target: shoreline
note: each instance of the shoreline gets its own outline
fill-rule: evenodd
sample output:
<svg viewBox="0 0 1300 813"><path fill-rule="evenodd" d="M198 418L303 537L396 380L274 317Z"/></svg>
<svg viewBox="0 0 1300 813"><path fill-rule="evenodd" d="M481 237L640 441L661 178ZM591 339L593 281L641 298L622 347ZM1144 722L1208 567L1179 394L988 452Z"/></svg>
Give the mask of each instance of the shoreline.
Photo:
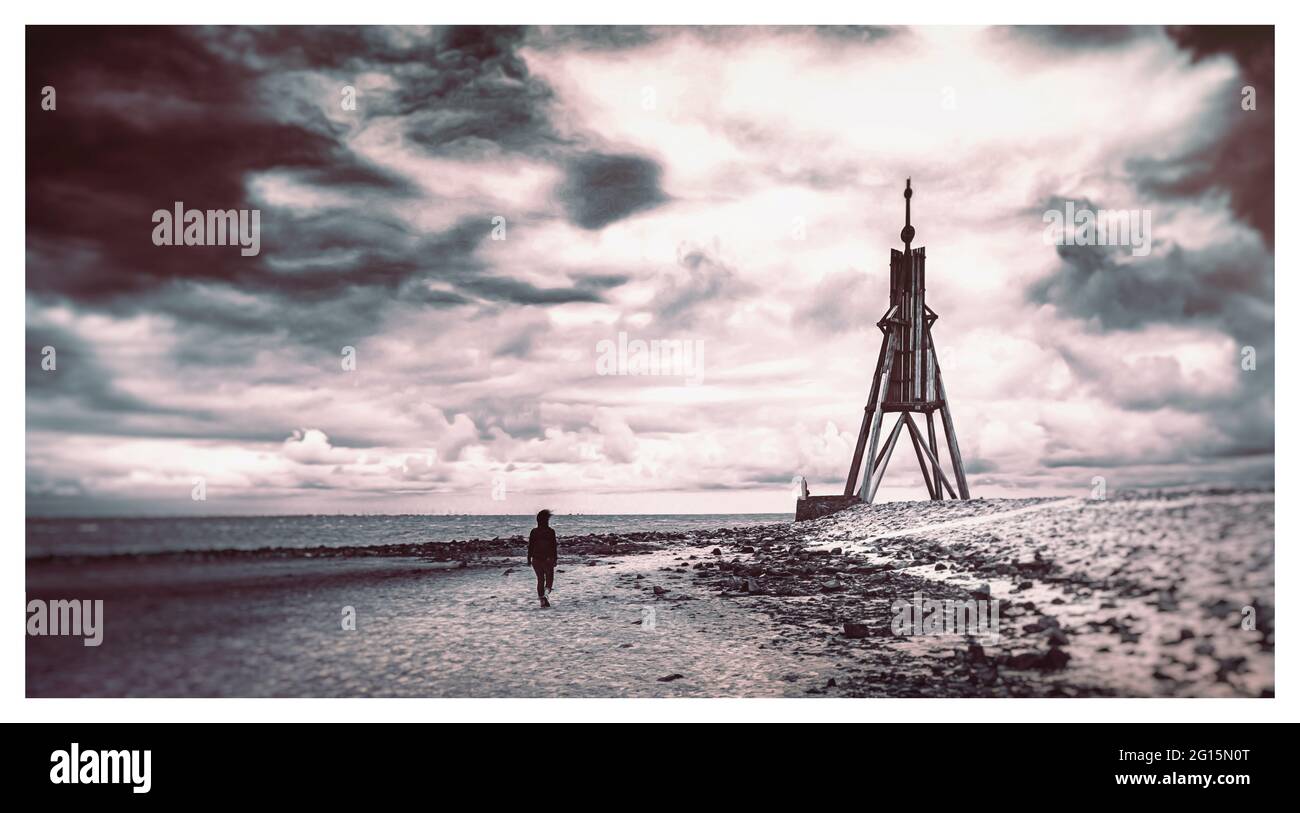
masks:
<svg viewBox="0 0 1300 813"><path fill-rule="evenodd" d="M697 531L590 535L562 542L554 612L537 610L522 537L459 543L83 557L73 568L65 557L27 561L28 596L103 594L129 629L115 636L111 614L103 652L63 645L74 641L28 638L28 695L100 693L94 677L112 678L106 693L333 696L350 692L365 696L1268 696L1272 690L1272 493L1246 492L1089 501L1048 498L862 506L813 521ZM977 595L1000 602L1001 628L996 645L966 637L892 635L889 607L919 592L929 599L963 601ZM1219 536L1225 528L1243 528L1233 552L1246 579L1215 575L1227 553ZM1154 551L1112 545L1118 532L1185 541ZM1246 634L1230 626L1238 605L1256 606L1258 628ZM355 632L338 634L337 615L341 605L355 606L362 621ZM183 676L189 669L214 662L226 664L223 682ZM272 681L256 673L269 657L318 669L288 668ZM530 682L526 657L539 639L546 653L530 667L561 672ZM143 674L164 645L174 648L161 681ZM584 678L564 681L561 659ZM391 651L405 652L403 666L387 664ZM256 652L247 669L228 661ZM58 676L87 669L87 681Z"/></svg>
<svg viewBox="0 0 1300 813"><path fill-rule="evenodd" d="M101 553L45 553L24 558L27 565L81 564L105 564L117 562L216 561L236 559L274 559L350 557L414 557L437 561L463 560L469 562L483 556L502 555L527 548L527 531L505 537L457 539L435 541L352 545L277 545L145 551L120 551ZM578 553L600 552L607 547L630 543L629 552L652 549L659 545L705 535L727 535L768 528L805 527L816 520L797 522L791 520L679 530L650 530L598 533L562 534L559 544L571 546ZM966 506L972 517L1001 512L1003 506L1018 504L1028 506L1076 498L1053 496L1015 498L977 498L967 501L948 500L935 502L924 499L879 503L869 507L884 536L902 527L891 515L932 506L947 506L944 511L954 512L953 506ZM1166 501L1201 497L1259 495L1274 495L1272 486L1214 486L1134 489L1113 496L1110 502L1122 502L1136 499ZM164 520L250 519L281 518L281 515L132 517L125 519ZM373 515L283 515L311 517L369 517ZM521 527L531 522L531 516L519 515ZM27 517L27 521L49 521L47 517ZM968 514L958 511L953 515L959 520ZM643 516L712 516L708 515L648 515ZM755 516L794 516L790 514L751 515ZM555 515L561 524L567 515ZM414 518L423 515L394 515ZM96 519L111 520L123 518L105 517Z"/></svg>
<svg viewBox="0 0 1300 813"><path fill-rule="evenodd" d="M517 534L505 538L458 540L428 542L331 546L270 546L255 548L192 549L171 551L121 552L98 554L46 554L25 559L27 565L80 564L109 564L125 562L193 562L244 559L302 559L325 558L419 558L434 561L471 560L492 555L510 555L527 547L527 535ZM765 523L760 524L694 531L633 531L621 533L585 534L561 537L560 542L577 553L612 553L615 547L620 546L620 552L634 552L654 549L663 543L678 541L700 533L723 534L749 529L782 526L790 523Z"/></svg>

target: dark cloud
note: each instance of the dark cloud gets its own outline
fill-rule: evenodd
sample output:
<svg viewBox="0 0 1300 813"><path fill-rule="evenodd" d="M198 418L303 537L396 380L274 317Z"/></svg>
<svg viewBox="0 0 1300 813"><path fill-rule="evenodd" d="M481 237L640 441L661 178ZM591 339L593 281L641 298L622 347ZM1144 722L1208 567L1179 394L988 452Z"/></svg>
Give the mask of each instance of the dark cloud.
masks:
<svg viewBox="0 0 1300 813"><path fill-rule="evenodd" d="M116 387L92 348L72 334L51 326L28 326L26 341L27 368L26 385L30 408L33 399L37 402L64 401L77 408L100 413L164 413L167 409L143 401ZM48 370L43 367L47 347L52 348L54 369ZM31 417L39 419L41 415L38 409Z"/></svg>
<svg viewBox="0 0 1300 813"><path fill-rule="evenodd" d="M863 25L819 25L812 28L818 35L829 39L858 42L878 42L906 37L909 32L906 28L895 26Z"/></svg>
<svg viewBox="0 0 1300 813"><path fill-rule="evenodd" d="M282 440L284 432L267 421L232 421L209 410L172 404L157 395L165 389L150 385L140 396L123 389L93 343L49 324L28 324L26 340L27 370L26 382L27 426L30 431L46 429L66 431L71 427L85 434L164 438L197 438L263 442ZM241 361L239 340L224 335L218 345L227 355ZM56 369L47 371L42 365L46 346L55 350ZM149 363L141 360L132 364Z"/></svg>
<svg viewBox="0 0 1300 813"><path fill-rule="evenodd" d="M999 471L999 467L997 463L993 461L971 456L963 459L963 467L968 475L985 474L994 473Z"/></svg>
<svg viewBox="0 0 1300 813"><path fill-rule="evenodd" d="M1175 26L1164 28L1145 26L1021 26L992 29L989 36L1030 46L1034 59L1057 58L1062 50L1084 53L1116 48L1148 36L1166 37L1187 53L1193 63L1222 56L1234 61L1241 81L1229 84L1206 112L1202 131L1214 136L1189 151L1171 155L1163 153L1130 159L1127 168L1141 192L1168 200L1194 199L1212 191L1227 191L1234 213L1259 232L1270 249L1274 238L1274 29L1270 26ZM1246 84L1255 88L1255 110L1242 110L1242 89Z"/></svg>
<svg viewBox="0 0 1300 813"><path fill-rule="evenodd" d="M494 350L494 355L498 357L510 357L525 359L531 355L540 338L544 337L547 331L548 324L539 322L531 322L519 326L512 330Z"/></svg>
<svg viewBox="0 0 1300 813"><path fill-rule="evenodd" d="M1220 430L1179 451L1179 460L1252 456L1273 450L1273 258L1271 254L1274 212L1273 29L1235 26L1170 28L1168 35L1196 61L1225 55L1235 60L1242 83L1229 85L1217 104L1206 112L1206 132L1220 134L1189 153L1135 158L1126 164L1140 192L1168 202L1195 200L1210 192L1227 191L1234 214L1260 234L1263 243L1243 239L1191 251L1176 245L1146 258L1126 256L1125 248L1064 246L1057 248L1061 263L1053 273L1030 286L1027 292L1030 301L1050 304L1102 331L1128 331L1158 324L1212 327L1257 350L1259 370L1245 373L1232 393L1199 393L1174 356L1161 356L1158 347L1135 368L1115 360L1099 361L1070 348L1057 348L1076 378L1096 395L1125 409L1139 411L1172 408L1205 415ZM1047 456L1049 466L1118 465L1137 461L1099 459L1069 447ZM1257 110L1242 110L1241 84L1255 86ZM1236 355L1222 362L1237 368ZM1059 208L1064 201L1056 199L1047 206Z"/></svg>
<svg viewBox="0 0 1300 813"><path fill-rule="evenodd" d="M514 29L503 31L492 29L453 30L447 35L446 48L428 63L421 61L405 65L398 75L403 79L392 108L374 111L381 114L403 116L407 137L436 155L469 157L501 150L545 156L567 143L554 129L549 116L553 90L529 74L526 65L514 51L522 42L522 34Z"/></svg>
<svg viewBox="0 0 1300 813"><path fill-rule="evenodd" d="M994 36L1004 36L1049 51L1058 51L1062 49L1083 51L1113 48L1126 44L1139 37L1150 35L1155 30L1150 27L1122 25L1041 25L1037 26L1016 26L994 29Z"/></svg>
<svg viewBox="0 0 1300 813"><path fill-rule="evenodd" d="M588 288L594 290L605 290L621 286L628 283L632 278L626 274L614 274L577 274L572 276L575 285L581 288Z"/></svg>
<svg viewBox="0 0 1300 813"><path fill-rule="evenodd" d="M1052 274L1031 284L1026 293L1031 302L1054 305L1065 314L1092 322L1101 330L1132 330L1155 324L1184 325L1199 324L1218 328L1244 343L1257 346L1271 344L1273 290L1271 273L1260 273L1272 266L1272 258L1256 243L1243 241L1192 251L1175 245L1164 255L1154 253L1147 257L1128 257L1129 248L1108 246L1058 246L1057 251L1061 263Z"/></svg>
<svg viewBox="0 0 1300 813"><path fill-rule="evenodd" d="M756 37L799 37L813 35L831 43L873 43L905 37L908 30L900 27L863 25L767 26L684 26L598 25L594 26L543 26L528 33L528 44L542 47L594 51L623 51L650 45L676 37L690 37L705 43L722 43Z"/></svg>
<svg viewBox="0 0 1300 813"><path fill-rule="evenodd" d="M1048 469L1071 468L1086 468L1094 470L1114 470L1132 466L1168 466L1180 464L1195 465L1224 460L1248 460L1252 458L1267 458L1275 453L1271 416L1251 415L1255 419L1266 417L1269 425L1252 429L1232 420L1224 424L1212 424L1214 430L1190 442L1181 437L1162 437L1158 452L1153 453L1151 446L1136 446L1126 451L1103 453L1077 448L1059 432L1054 432L1041 462ZM1240 434L1241 429L1250 430L1248 434Z"/></svg>
<svg viewBox="0 0 1300 813"><path fill-rule="evenodd" d="M399 194L404 183L357 161L331 137L273 119L258 103L250 72L210 52L197 29L115 28L77 29L33 27L27 28L27 70L39 86L50 85L58 92L58 110L28 117L27 212L30 290L95 301L154 288L178 277L236 282L267 275L266 256L244 257L232 247L192 247L180 252L151 244L152 212L179 201L196 208L252 208L245 185L248 174L277 167L310 171L318 183ZM90 264L65 261L70 248L94 258ZM264 212L263 229L275 233L274 214Z"/></svg>
<svg viewBox="0 0 1300 813"><path fill-rule="evenodd" d="M649 306L654 313L657 322L684 327L700 323L716 313L717 308L730 308L734 303L755 293L757 288L741 278L734 269L700 248L683 252L677 263L685 274L668 277L659 287Z"/></svg>
<svg viewBox="0 0 1300 813"><path fill-rule="evenodd" d="M1217 362L1237 376L1232 388L1208 387L1199 374L1180 361L1178 348L1134 346L1136 361L1098 354L1092 347L1058 345L1054 348L1078 384L1078 394L1111 403L1130 414L1172 412L1203 417L1210 430L1192 438L1172 435L1161 443L1161 457L1152 457L1149 448L1137 448L1125 453L1103 453L1076 447L1068 431L1047 427L1051 437L1042 462L1048 468L1183 464L1272 454L1274 443L1274 383L1273 374L1274 322L1273 257L1257 239L1240 239L1191 251L1175 245L1146 257L1130 256L1126 247L1060 246L1057 250L1061 263L1052 274L1032 284L1026 292L1031 302L1053 305L1064 315L1082 319L1091 330L1107 333L1135 332L1158 324L1181 328L1211 328L1235 339ZM1252 346L1258 356L1256 370L1241 370L1239 349Z"/></svg>
<svg viewBox="0 0 1300 813"><path fill-rule="evenodd" d="M1251 81L1263 83L1271 91L1274 83L1274 43L1275 35L1273 26L1256 26L1237 25L1233 26L1172 26L1168 28L1169 35L1179 46L1189 51L1197 61L1220 53L1231 56L1241 68L1243 75Z"/></svg>
<svg viewBox="0 0 1300 813"><path fill-rule="evenodd" d="M521 305L538 305L580 302L599 302L602 298L595 292L587 289L563 287L549 288L541 288L525 281L504 277L481 276L471 279L462 281L461 285L465 290L492 300Z"/></svg>
<svg viewBox="0 0 1300 813"><path fill-rule="evenodd" d="M591 153L577 156L568 164L566 181L557 193L571 221L585 229L598 230L609 224L663 203L667 199L660 187L661 168L656 162L640 156Z"/></svg>
<svg viewBox="0 0 1300 813"><path fill-rule="evenodd" d="M53 85L58 93L58 110L28 117L28 291L38 298L120 313L159 310L182 320L237 330L280 333L297 342L363 334L377 327L386 303L407 302L439 308L481 302L540 304L598 301L614 278L543 287L494 272L475 255L490 230L491 213L465 218L442 233L419 233L392 216L386 203L410 204L411 183L357 157L344 143L345 129L326 120L319 109L282 97L269 98L261 80L295 70L335 71L341 86L363 70L385 71L398 82L390 106L361 104L362 115L404 115L409 138L432 152L513 149L544 155L558 146L546 114L550 90L529 77L516 51L526 32L508 27L452 27L426 37L379 28L31 28L27 30L28 72L37 86ZM261 206L261 254L244 258L236 247L157 247L151 243L152 212L180 201L193 208L255 208L247 193L250 176L271 171L306 190L355 203L341 210ZM570 170L571 205L590 229L658 201L658 167L643 159L618 156L571 157L571 151L555 158ZM193 299L195 285L258 298L258 308L235 296Z"/></svg>
<svg viewBox="0 0 1300 813"><path fill-rule="evenodd" d="M559 47L594 51L613 50L618 51L642 46L658 41L670 33L667 29L638 25L596 25L578 26L562 25L558 26L542 26L530 32L528 39L530 43L549 48Z"/></svg>
<svg viewBox="0 0 1300 813"><path fill-rule="evenodd" d="M1188 26L1171 28L1168 35L1196 61L1228 55L1238 67L1241 81L1226 88L1211 114L1211 125L1224 130L1225 134L1196 151L1168 159L1146 159L1133 162L1130 169L1139 176L1140 188L1153 194L1171 198L1190 198L1215 190L1227 190L1235 214L1259 232L1271 248L1274 240L1274 131L1274 29L1270 26ZM1249 85L1255 89L1255 110L1243 110L1243 86Z"/></svg>
<svg viewBox="0 0 1300 813"><path fill-rule="evenodd" d="M1136 413L1172 409L1190 413L1230 412L1249 405L1256 397L1270 394L1267 372L1256 376L1242 370L1242 385L1232 390L1199 390L1196 375L1186 368L1175 353L1164 354L1165 348L1154 346L1144 348L1148 354L1131 361L1108 354L1096 354L1087 347L1058 344L1054 349L1069 368L1082 394L1089 394ZM1220 361L1225 368L1235 369L1240 356L1230 350ZM1250 386L1253 381L1263 385L1263 390Z"/></svg>

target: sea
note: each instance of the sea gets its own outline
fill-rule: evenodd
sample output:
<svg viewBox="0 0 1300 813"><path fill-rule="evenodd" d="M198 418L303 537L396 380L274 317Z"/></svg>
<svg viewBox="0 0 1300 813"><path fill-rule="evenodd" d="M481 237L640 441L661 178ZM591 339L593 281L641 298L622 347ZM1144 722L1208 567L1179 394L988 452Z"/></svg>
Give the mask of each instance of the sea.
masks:
<svg viewBox="0 0 1300 813"><path fill-rule="evenodd" d="M348 546L422 543L526 536L535 523L532 515L309 515L283 516L80 518L26 518L26 558L57 556L83 556L282 547ZM790 521L793 514L612 514L608 515L555 515L551 523L561 537L591 534L689 530L756 525Z"/></svg>

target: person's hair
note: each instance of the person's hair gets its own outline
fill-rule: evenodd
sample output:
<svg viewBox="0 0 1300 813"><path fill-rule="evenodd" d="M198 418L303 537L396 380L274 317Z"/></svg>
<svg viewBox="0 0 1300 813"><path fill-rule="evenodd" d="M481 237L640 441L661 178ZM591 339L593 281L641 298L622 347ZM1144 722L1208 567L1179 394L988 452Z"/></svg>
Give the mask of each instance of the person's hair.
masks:
<svg viewBox="0 0 1300 813"><path fill-rule="evenodd" d="M549 521L549 519L552 515L551 511L547 509L541 509L536 516L539 526Z"/></svg>

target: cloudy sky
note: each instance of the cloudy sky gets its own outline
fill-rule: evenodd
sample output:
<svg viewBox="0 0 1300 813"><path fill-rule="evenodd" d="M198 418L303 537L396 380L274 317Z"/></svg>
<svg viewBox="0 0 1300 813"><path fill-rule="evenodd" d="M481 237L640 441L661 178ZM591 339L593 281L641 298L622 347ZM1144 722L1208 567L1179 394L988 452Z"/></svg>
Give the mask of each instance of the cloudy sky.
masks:
<svg viewBox="0 0 1300 813"><path fill-rule="evenodd" d="M841 491L880 341L891 247L899 247L904 179L912 177L915 245L925 246L935 339L975 497L1089 492L1097 475L1110 486L1271 481L1273 468L1273 33L1266 29L495 28L27 29L27 501L29 514L399 512L676 512L791 511L790 478L804 474L821 494ZM261 253L246 258L237 247L155 247L151 214L180 200L188 207L261 210ZM1044 212L1065 205L1151 212L1153 239L1146 257L1125 246L1057 246L1044 239ZM698 375L601 375L597 357L621 332L630 340L684 341L703 349ZM885 499L919 498L924 492L914 459L897 455L879 495ZM1242 370L1242 347L1255 347L1257 370ZM55 88L56 109L41 110L42 87ZM42 369L43 347L56 348L57 369ZM355 348L355 369L343 369L344 347ZM191 500L197 477L208 499ZM1242 110L1248 84L1257 109Z"/></svg>

